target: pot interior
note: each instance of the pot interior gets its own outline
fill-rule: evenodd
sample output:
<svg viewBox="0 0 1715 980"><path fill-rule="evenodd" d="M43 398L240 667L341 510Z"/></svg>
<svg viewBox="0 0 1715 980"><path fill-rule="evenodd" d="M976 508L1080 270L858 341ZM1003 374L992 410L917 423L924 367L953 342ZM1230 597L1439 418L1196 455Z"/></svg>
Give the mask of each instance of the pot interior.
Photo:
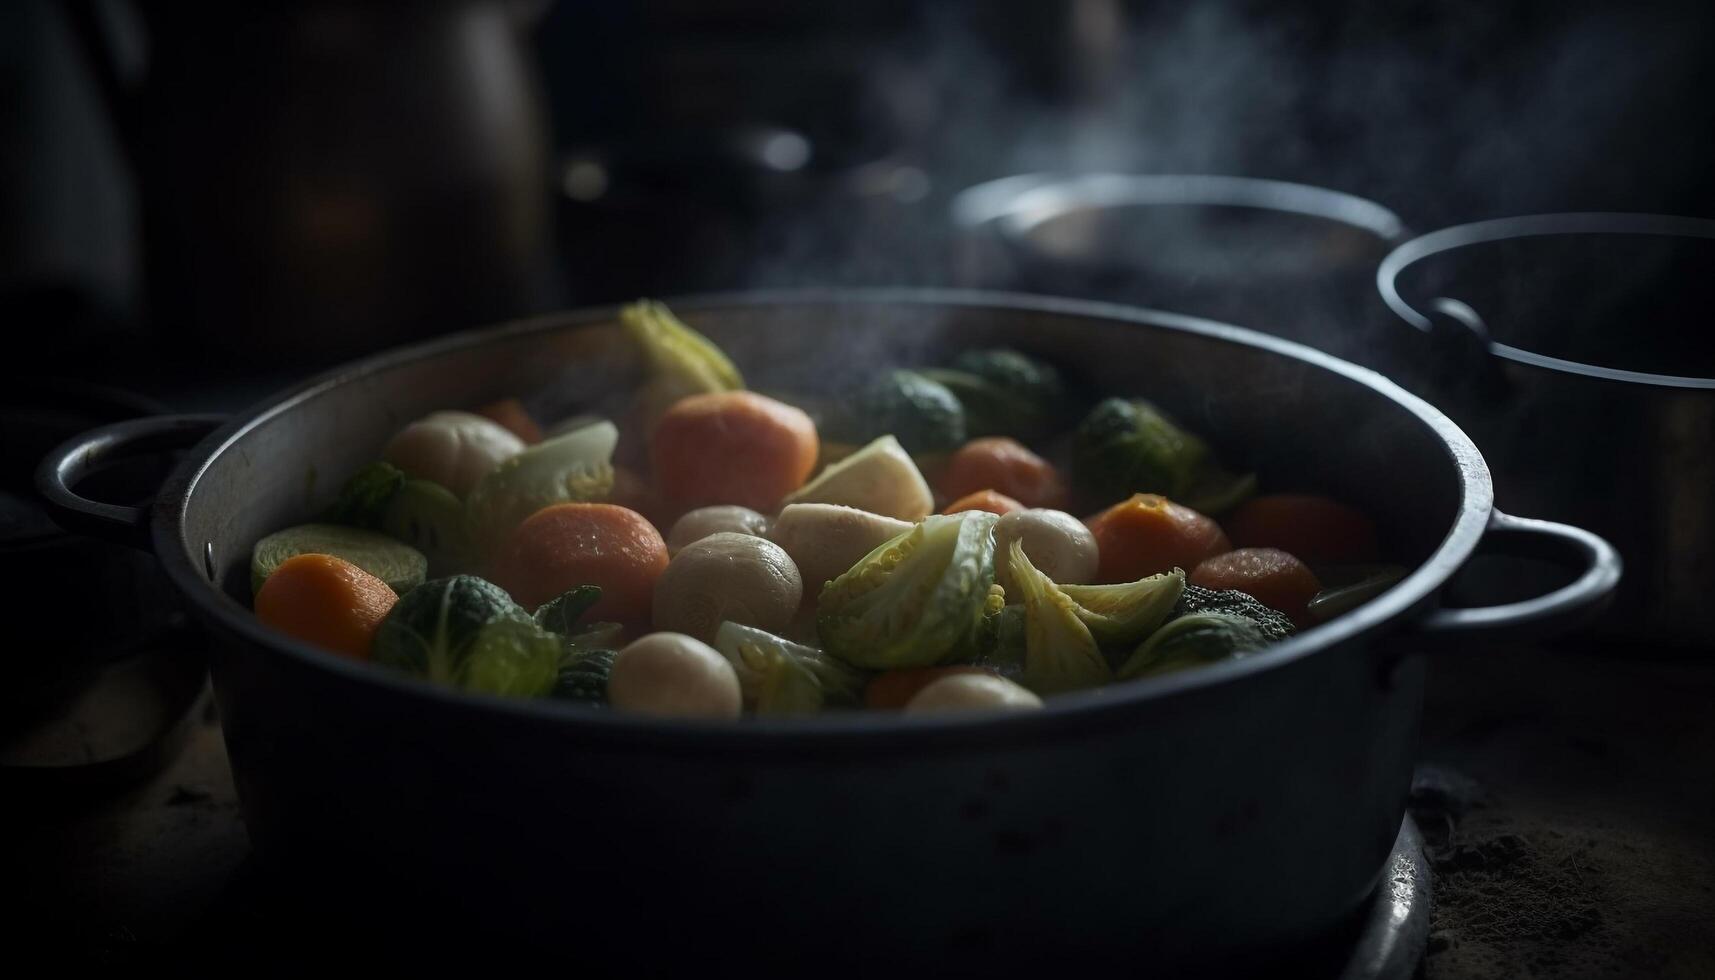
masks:
<svg viewBox="0 0 1715 980"><path fill-rule="evenodd" d="M1090 400L1109 395L1149 397L1207 440L1229 467L1257 470L1266 492L1325 492L1363 509L1376 519L1389 558L1415 567L1430 558L1461 518L1468 474L1474 469L1487 490L1481 462L1455 427L1385 381L1303 348L1171 315L1067 303L786 297L767 301L717 300L672 304L684 320L725 348L753 388L832 399L886 367L937 364L962 349L1011 346L1055 361ZM476 406L501 397L520 396L543 423L584 411L604 412L619 420L625 453L624 408L640 366L612 317L571 314L448 339L343 369L271 402L219 448L190 482L179 528L183 560L201 571L208 550L215 579L232 601L248 606L248 558L253 543L266 533L309 519L331 502L345 476L375 458L386 439L402 425L435 409Z"/></svg>

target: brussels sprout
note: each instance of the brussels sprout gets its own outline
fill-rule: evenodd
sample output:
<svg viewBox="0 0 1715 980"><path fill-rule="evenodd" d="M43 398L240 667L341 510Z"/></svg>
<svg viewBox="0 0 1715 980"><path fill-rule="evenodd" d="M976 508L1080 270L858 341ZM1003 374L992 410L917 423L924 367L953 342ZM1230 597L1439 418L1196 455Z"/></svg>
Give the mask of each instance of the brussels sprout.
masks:
<svg viewBox="0 0 1715 980"><path fill-rule="evenodd" d="M1211 590L1186 582L1183 591L1175 605L1169 620L1205 613L1218 613L1237 616L1249 620L1272 642L1285 639L1295 632L1295 626L1287 615L1263 604L1248 594L1238 590Z"/></svg>
<svg viewBox="0 0 1715 980"><path fill-rule="evenodd" d="M1075 605L1075 612L1098 642L1105 646L1135 644L1160 626L1174 609L1186 585L1184 571L1176 569L1171 572L1154 575L1131 583L1096 585L1065 584L1057 586Z"/></svg>
<svg viewBox="0 0 1715 980"><path fill-rule="evenodd" d="M850 435L855 442L890 434L910 453L950 450L962 445L967 439L964 409L957 397L945 386L915 371L893 370L879 377L859 393L843 429L837 426L835 435Z"/></svg>
<svg viewBox="0 0 1715 980"><path fill-rule="evenodd" d="M736 367L716 345L678 319L665 305L655 301L644 300L626 306L620 312L620 321L626 332L641 348L648 376L637 396L639 414L648 430L674 402L694 394L744 389L744 381Z"/></svg>
<svg viewBox="0 0 1715 980"><path fill-rule="evenodd" d="M968 641L984 616L994 582L992 531L996 516L982 512L965 512L952 515L932 516L871 551L853 567L823 588L817 603L817 631L825 651L853 665L873 669L934 666Z"/></svg>
<svg viewBox="0 0 1715 980"><path fill-rule="evenodd" d="M491 621L479 629L454 683L467 690L506 696L533 697L549 694L556 683L562 648L561 639L527 620L504 618Z"/></svg>
<svg viewBox="0 0 1715 980"><path fill-rule="evenodd" d="M499 620L514 620L533 625L528 614L501 588L477 576L457 575L425 582L399 599L379 625L372 647L372 660L440 683L458 686L465 681L466 663L484 626ZM503 646L508 642L503 636L490 639L493 646ZM510 656L504 652L491 655L504 662ZM555 643L556 657L560 645Z"/></svg>
<svg viewBox="0 0 1715 980"><path fill-rule="evenodd" d="M1070 597L1031 564L1020 541L1013 540L1005 557L1013 581L1017 583L1025 614L1025 655L1021 683L1038 694L1048 694L1102 685L1112 679L1111 670L1090 630L1082 620L1078 606Z"/></svg>
<svg viewBox="0 0 1715 980"><path fill-rule="evenodd" d="M597 704L607 704L607 685L618 650L609 648L598 648L582 652L560 666L551 694L555 699Z"/></svg>
<svg viewBox="0 0 1715 980"><path fill-rule="evenodd" d="M731 663L739 679L745 706L758 715L791 715L816 713L827 707L857 707L870 674L825 655L814 648L795 643L756 628L729 621L722 624L716 634L715 648Z"/></svg>
<svg viewBox="0 0 1715 980"><path fill-rule="evenodd" d="M951 369L927 369L920 372L923 376L944 386L958 399L965 413L967 439L989 436L1009 436L1024 441L1035 441L1046 437L1052 431L1052 423L1048 408L1031 397L1018 394L977 375Z"/></svg>
<svg viewBox="0 0 1715 980"><path fill-rule="evenodd" d="M406 481L405 473L393 464L383 461L377 461L360 468L343 485L335 502L324 517L325 523L338 524L371 529L381 529L383 517L390 502Z"/></svg>
<svg viewBox="0 0 1715 980"><path fill-rule="evenodd" d="M1123 680L1157 675L1215 662L1262 649L1272 642L1271 637L1251 619L1227 613L1210 612L1183 616L1168 623L1144 641L1118 671L1118 677Z"/></svg>
<svg viewBox="0 0 1715 980"><path fill-rule="evenodd" d="M1016 396L1029 399L1046 412L1051 412L1064 398L1065 386L1057 369L1051 365L1012 349L981 349L964 352L954 359L951 366L955 370L976 376Z"/></svg>
<svg viewBox="0 0 1715 980"><path fill-rule="evenodd" d="M454 573L472 564L471 549L464 505L451 491L429 480L408 477L393 495L381 516L380 530L417 548L427 559L430 574L440 576Z"/></svg>
<svg viewBox="0 0 1715 980"><path fill-rule="evenodd" d="M490 549L534 512L556 503L595 500L605 497L613 487L614 471L611 460L619 432L611 422L600 422L537 444L504 461L479 480L465 502L473 537L479 546Z"/></svg>
<svg viewBox="0 0 1715 980"><path fill-rule="evenodd" d="M1182 498L1207 455L1207 447L1201 440L1180 428L1148 401L1108 398L1097 404L1079 425L1074 436L1073 474L1078 490L1093 501L1120 500L1138 492L1159 494L1177 500Z"/></svg>

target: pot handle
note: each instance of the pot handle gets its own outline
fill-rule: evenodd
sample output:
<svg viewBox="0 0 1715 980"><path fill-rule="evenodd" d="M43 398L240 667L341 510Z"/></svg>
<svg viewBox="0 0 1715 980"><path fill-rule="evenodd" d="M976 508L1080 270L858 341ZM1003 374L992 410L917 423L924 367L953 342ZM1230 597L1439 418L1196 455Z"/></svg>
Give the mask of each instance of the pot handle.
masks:
<svg viewBox="0 0 1715 980"><path fill-rule="evenodd" d="M1468 637L1486 640L1536 638L1563 632L1588 620L1607 606L1621 576L1621 557L1609 542L1589 531L1561 523L1512 516L1493 510L1480 549L1518 557L1535 558L1584 570L1572 583L1536 598L1492 606L1436 609L1417 622L1415 629L1422 636L1439 640Z"/></svg>
<svg viewBox="0 0 1715 980"><path fill-rule="evenodd" d="M146 454L190 448L226 422L224 415L186 414L142 417L92 429L56 447L40 462L35 475L35 485L54 520L64 528L146 551L150 550L148 527L150 507L102 502L79 495L73 487L105 463Z"/></svg>

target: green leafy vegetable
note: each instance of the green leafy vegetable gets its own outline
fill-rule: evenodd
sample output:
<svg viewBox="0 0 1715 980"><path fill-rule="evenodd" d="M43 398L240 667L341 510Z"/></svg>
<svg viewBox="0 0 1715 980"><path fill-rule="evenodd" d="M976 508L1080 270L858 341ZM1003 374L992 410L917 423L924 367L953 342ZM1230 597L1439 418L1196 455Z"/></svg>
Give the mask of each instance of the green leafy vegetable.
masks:
<svg viewBox="0 0 1715 980"><path fill-rule="evenodd" d="M1077 614L1099 644L1131 646L1160 626L1172 612L1186 585L1184 571L1177 569L1128 583L1097 585L1060 585L1056 586L1075 604Z"/></svg>
<svg viewBox="0 0 1715 980"><path fill-rule="evenodd" d="M618 651L610 648L598 648L580 652L560 666L551 694L554 698L600 705L607 703L607 685Z"/></svg>
<svg viewBox="0 0 1715 980"><path fill-rule="evenodd" d="M618 438L617 428L610 422L600 422L534 445L496 466L478 482L466 501L467 518L475 541L484 549L492 549L523 520L538 510L557 503L600 500L613 489L614 471L611 461Z"/></svg>
<svg viewBox="0 0 1715 980"><path fill-rule="evenodd" d="M979 511L930 517L870 552L847 572L825 586L817 602L817 629L825 651L848 663L870 669L888 669L936 665L967 642L983 619L994 582L993 526L997 516Z"/></svg>
<svg viewBox="0 0 1715 980"><path fill-rule="evenodd" d="M908 452L915 454L956 449L967 440L965 411L959 400L946 386L914 371L895 370L883 374L859 393L843 429L836 429L835 437L860 442L891 433Z"/></svg>
<svg viewBox="0 0 1715 980"><path fill-rule="evenodd" d="M1112 679L1112 672L1093 635L1082 619L1077 604L1033 565L1024 551L1022 541L1014 540L1010 544L1006 558L1010 576L1017 585L1025 612L1025 654L1021 683L1036 693L1044 695L1102 685Z"/></svg>
<svg viewBox="0 0 1715 980"><path fill-rule="evenodd" d="M798 715L815 713L830 707L856 707L860 702L869 674L826 655L816 649L784 639L756 628L729 621L718 628L714 646L735 667L746 707L758 715Z"/></svg>
<svg viewBox="0 0 1715 980"><path fill-rule="evenodd" d="M456 685L468 690L506 696L534 697L548 694L555 686L561 655L560 639L527 620L503 618L491 621L480 628L455 680Z"/></svg>
<svg viewBox="0 0 1715 980"><path fill-rule="evenodd" d="M535 611L533 618L537 625L550 633L560 637L567 658L574 658L586 652L614 646L624 628L620 623L607 622L579 623L580 618L601 598L601 588L592 585L577 587L544 604Z"/></svg>
<svg viewBox="0 0 1715 980"><path fill-rule="evenodd" d="M384 515L389 504L407 480L404 472L392 464L384 461L377 461L360 468L343 485L335 502L326 515L326 522L370 529L381 529Z"/></svg>
<svg viewBox="0 0 1715 980"><path fill-rule="evenodd" d="M1263 604L1248 594L1238 590L1212 590L1187 583L1170 616L1170 621L1186 616L1207 613L1217 613L1237 616L1251 621L1270 642L1282 640L1295 633L1295 626L1285 614Z"/></svg>
<svg viewBox="0 0 1715 980"><path fill-rule="evenodd" d="M381 514L380 530L411 545L424 554L428 562L428 574L441 576L455 573L473 563L472 550L465 518L465 505L448 489L430 480L411 478L404 480Z"/></svg>
<svg viewBox="0 0 1715 980"><path fill-rule="evenodd" d="M638 394L639 411L648 430L674 402L694 394L744 389L744 381L738 370L720 348L681 321L662 302L643 300L624 307L620 312L620 321L625 331L641 348L648 376Z"/></svg>
<svg viewBox="0 0 1715 980"><path fill-rule="evenodd" d="M372 648L372 660L449 686L464 686L468 662L484 627L499 620L513 620L535 627L528 614L500 587L473 575L458 575L426 582L406 594L395 604L378 628ZM506 672L504 664L513 655L503 652L489 655L502 663L484 669L483 681L498 683ZM505 647L512 639L498 635L487 640L491 647ZM556 639L553 650L557 659L560 645Z"/></svg>
<svg viewBox="0 0 1715 980"><path fill-rule="evenodd" d="M1146 639L1118 671L1118 677L1123 680L1157 675L1215 662L1263 649L1274 641L1252 619L1227 613L1209 612L1184 616L1171 621Z"/></svg>
<svg viewBox="0 0 1715 980"><path fill-rule="evenodd" d="M1137 399L1109 398L1097 404L1079 425L1073 438L1073 482L1086 501L1097 507L1139 493L1156 493L1205 513L1222 513L1256 493L1255 475L1234 476L1213 459L1205 442L1183 429L1151 403Z"/></svg>

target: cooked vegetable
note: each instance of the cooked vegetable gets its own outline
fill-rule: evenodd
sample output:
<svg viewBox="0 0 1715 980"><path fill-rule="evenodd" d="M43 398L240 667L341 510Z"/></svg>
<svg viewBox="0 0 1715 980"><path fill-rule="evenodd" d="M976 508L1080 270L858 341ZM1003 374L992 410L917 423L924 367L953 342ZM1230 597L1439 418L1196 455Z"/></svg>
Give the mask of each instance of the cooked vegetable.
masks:
<svg viewBox="0 0 1715 980"><path fill-rule="evenodd" d="M967 437L973 439L988 436L1008 436L1028 441L1045 438L1051 433L1052 425L1048 406L1028 397L1020 397L992 381L967 372L949 369L926 369L919 372L925 377L946 387L959 401L964 411Z"/></svg>
<svg viewBox="0 0 1715 980"><path fill-rule="evenodd" d="M1205 559L1230 550L1228 539L1218 524L1201 513L1154 494L1136 494L1087 521L1099 552L1098 582L1123 582L1132 581L1176 568L1194 568Z"/></svg>
<svg viewBox="0 0 1715 980"><path fill-rule="evenodd" d="M813 648L784 639L763 630L729 621L718 628L714 645L733 667L739 680L745 706L758 715L794 715L815 713L830 707L856 707L870 675L824 654Z"/></svg>
<svg viewBox="0 0 1715 980"><path fill-rule="evenodd" d="M1326 497L1302 494L1274 494L1257 497L1240 506L1224 523L1236 547L1244 548L1277 548L1312 564L1366 562L1374 560L1377 548L1374 524L1364 513Z"/></svg>
<svg viewBox="0 0 1715 980"><path fill-rule="evenodd" d="M1020 541L1015 539L1009 545L1005 560L1025 611L1025 660L1021 683L1039 694L1049 694L1101 685L1112 679L1112 672L1093 635L1082 619L1076 603L1030 563Z"/></svg>
<svg viewBox="0 0 1715 980"><path fill-rule="evenodd" d="M525 442L516 434L490 418L462 411L437 411L404 427L389 442L382 452L382 458L409 476L437 483L461 498L465 498L482 478L500 464L524 451Z"/></svg>
<svg viewBox="0 0 1715 980"><path fill-rule="evenodd" d="M534 445L496 466L479 480L466 499L467 514L475 544L487 550L496 547L526 518L546 507L559 503L601 500L613 487L614 471L610 460L619 435L616 427L604 421Z"/></svg>
<svg viewBox="0 0 1715 980"><path fill-rule="evenodd" d="M645 431L653 431L655 424L670 407L681 399L693 395L744 389L744 381L738 370L716 345L681 321L662 303L646 300L625 306L620 312L620 321L628 336L640 346L648 377L637 396L637 412Z"/></svg>
<svg viewBox="0 0 1715 980"><path fill-rule="evenodd" d="M1185 588L1185 574L1176 569L1130 583L1097 585L1061 585L1060 590L1077 605L1075 611L1100 645L1130 647L1151 633L1171 616Z"/></svg>
<svg viewBox="0 0 1715 980"><path fill-rule="evenodd" d="M766 516L748 508L734 505L716 505L696 509L685 514L674 523L666 539L669 555L675 554L686 546L715 533L730 532L762 537L768 537L769 522Z"/></svg>
<svg viewBox="0 0 1715 980"><path fill-rule="evenodd" d="M817 603L819 636L825 651L855 665L876 670L933 665L970 640L986 612L994 580L993 527L997 517L983 512L966 512L961 514L929 517L905 533L881 545L823 588Z"/></svg>
<svg viewBox="0 0 1715 980"><path fill-rule="evenodd" d="M1312 623L1322 623L1364 604L1390 589L1406 576L1407 569L1396 566L1379 566L1349 584L1326 583L1324 589L1311 599L1306 610L1306 619Z"/></svg>
<svg viewBox="0 0 1715 980"><path fill-rule="evenodd" d="M1242 616L1211 612L1180 617L1167 623L1143 642L1117 673L1119 679L1126 680L1172 672L1190 667L1211 663L1259 650L1273 642L1269 635L1252 620Z"/></svg>
<svg viewBox="0 0 1715 980"><path fill-rule="evenodd" d="M490 403L477 409L475 414L491 420L513 434L526 445L533 445L543 441L543 434L539 425L517 398L507 398Z"/></svg>
<svg viewBox="0 0 1715 980"><path fill-rule="evenodd" d="M578 632L581 628L579 620L596 605L602 594L600 586L582 585L569 590L539 606L532 615L533 621L547 631L565 636Z"/></svg>
<svg viewBox="0 0 1715 980"><path fill-rule="evenodd" d="M910 453L950 450L964 443L967 434L963 407L955 395L945 386L915 371L893 370L877 378L857 395L849 418L837 434L862 440L891 434Z"/></svg>
<svg viewBox="0 0 1715 980"><path fill-rule="evenodd" d="M995 676L993 671L979 665L951 665L947 666L918 668L885 671L870 680L864 690L864 702L866 707L877 710L895 710L904 708L922 689L942 678L967 674Z"/></svg>
<svg viewBox="0 0 1715 980"><path fill-rule="evenodd" d="M612 663L607 684L607 700L613 707L627 711L665 717L723 719L738 718L742 705L742 693L737 674L725 658L703 641L680 633L658 632L643 636L620 650Z"/></svg>
<svg viewBox="0 0 1715 980"><path fill-rule="evenodd" d="M362 467L345 482L335 502L326 515L324 522L379 530L388 505L406 481L406 476L399 468L385 461L378 461Z"/></svg>
<svg viewBox="0 0 1715 980"><path fill-rule="evenodd" d="M527 620L500 618L487 623L478 630L457 681L458 686L468 690L504 696L533 697L549 694L556 684L562 651L561 639Z"/></svg>
<svg viewBox="0 0 1715 980"><path fill-rule="evenodd" d="M608 420L599 414L589 413L579 413L560 420L547 428L544 432L544 439L553 438L571 433L583 428Z"/></svg>
<svg viewBox="0 0 1715 980"><path fill-rule="evenodd" d="M925 480L910 456L892 435L878 438L826 470L781 502L786 506L803 503L837 504L905 521L920 521L933 511L933 497Z"/></svg>
<svg viewBox="0 0 1715 980"><path fill-rule="evenodd" d="M1002 516L1026 509L1023 504L1013 498L992 490L986 489L965 495L955 500L940 512L944 514L952 514L972 510L978 510Z"/></svg>
<svg viewBox="0 0 1715 980"><path fill-rule="evenodd" d="M960 712L990 710L1028 710L1041 708L1044 704L1035 693L1005 678L985 673L965 673L940 678L924 687L904 707L905 712L911 714Z"/></svg>
<svg viewBox="0 0 1715 980"><path fill-rule="evenodd" d="M722 622L731 621L777 634L785 630L797 611L804 593L800 572L785 551L771 541L748 534L718 532L688 546L672 558L654 585L653 624L657 630L683 633L711 643Z"/></svg>
<svg viewBox="0 0 1715 980"><path fill-rule="evenodd" d="M511 620L534 626L529 617L499 586L473 575L458 575L426 582L400 599L379 626L371 649L374 661L450 686L466 686L468 663L484 627L499 620ZM530 655L558 657L559 642L520 654L505 649L514 637L497 633L485 640L486 655L504 663L517 656L527 660ZM485 673L483 681L495 680Z"/></svg>
<svg viewBox="0 0 1715 980"><path fill-rule="evenodd" d="M584 702L592 704L606 704L608 682L618 650L598 648L582 652L560 666L551 694L556 699Z"/></svg>
<svg viewBox="0 0 1715 980"><path fill-rule="evenodd" d="M295 555L315 553L335 556L351 563L382 580L401 596L424 581L427 564L425 557L415 549L383 534L350 527L328 524L305 524L278 531L259 540L252 550L251 573L253 591L259 591L263 584L282 563Z"/></svg>
<svg viewBox="0 0 1715 980"><path fill-rule="evenodd" d="M1233 476L1216 463L1204 442L1175 423L1151 403L1137 399L1109 398L1097 404L1080 424L1073 440L1073 479L1085 502L1101 502L1140 493L1157 494L1184 501L1197 509L1218 512L1231 508L1256 489L1254 476Z"/></svg>
<svg viewBox="0 0 1715 980"><path fill-rule="evenodd" d="M328 554L298 554L280 563L256 593L254 606L257 617L263 624L295 638L356 659L368 660L375 632L399 597L385 582L348 561Z"/></svg>
<svg viewBox="0 0 1715 980"><path fill-rule="evenodd" d="M1002 515L995 528L995 544L997 555L1004 555L1013 539L1021 541L1026 555L1034 566L1059 586L1088 583L1095 580L1099 564L1099 554L1094 536L1084 524L1062 510L1030 509ZM998 561L996 578L1010 597L1017 594L1016 583L1012 583L1006 561Z"/></svg>
<svg viewBox="0 0 1715 980"><path fill-rule="evenodd" d="M984 379L1017 398L1024 399L1040 409L1046 415L1051 415L1065 397L1064 384L1058 370L1049 364L1012 349L978 349L964 352L953 360L952 368Z"/></svg>
<svg viewBox="0 0 1715 980"><path fill-rule="evenodd" d="M774 521L768 536L786 552L798 568L806 593L813 597L828 582L842 574L881 544L910 530L910 523L840 505L821 503L797 503L785 507Z"/></svg>
<svg viewBox="0 0 1715 980"><path fill-rule="evenodd" d="M589 612L593 617L635 625L648 623L654 589L668 562L665 543L653 525L636 512L610 504L579 503L551 505L535 513L517 527L494 560L495 580L525 606L536 607L578 586L596 586L602 593Z"/></svg>
<svg viewBox="0 0 1715 980"><path fill-rule="evenodd" d="M1170 621L1187 616L1209 613L1233 615L1249 620L1272 642L1282 640L1295 633L1295 626L1286 615L1265 605L1246 593L1230 590L1211 590L1187 582L1179 599L1169 617Z"/></svg>
<svg viewBox="0 0 1715 980"><path fill-rule="evenodd" d="M468 531L464 504L446 488L427 480L413 478L404 480L381 514L380 529L389 535L413 546L423 553L428 563L428 574L436 576L451 574L469 566L474 558Z"/></svg>
<svg viewBox="0 0 1715 980"><path fill-rule="evenodd" d="M988 437L967 442L951 456L938 485L944 496L955 499L986 489L993 490L1019 501L1027 507L1059 508L1065 506L1067 493L1064 483L1052 465L1015 440L1004 437Z"/></svg>
<svg viewBox="0 0 1715 980"><path fill-rule="evenodd" d="M689 506L732 504L765 511L775 510L783 498L803 485L814 469L818 446L816 429L804 411L746 390L695 395L680 400L664 413L652 432L651 454L657 483L668 498Z"/></svg>
<svg viewBox="0 0 1715 980"><path fill-rule="evenodd" d="M1265 605L1285 614L1301 627L1307 622L1307 605L1321 590L1321 584L1313 572L1295 557L1283 551L1269 548L1248 548L1235 550L1205 560L1192 571L1190 580L1201 587L1217 591L1229 589L1246 593Z"/></svg>

